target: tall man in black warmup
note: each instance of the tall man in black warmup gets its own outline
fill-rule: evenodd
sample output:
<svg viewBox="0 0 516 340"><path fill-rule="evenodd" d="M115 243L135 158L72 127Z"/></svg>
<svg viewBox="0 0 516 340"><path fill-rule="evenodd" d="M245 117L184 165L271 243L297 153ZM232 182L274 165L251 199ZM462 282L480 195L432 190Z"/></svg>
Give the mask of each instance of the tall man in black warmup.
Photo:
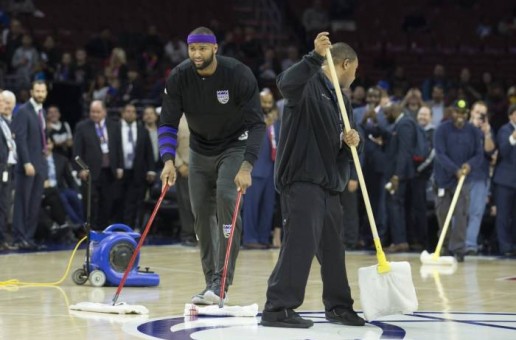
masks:
<svg viewBox="0 0 516 340"><path fill-rule="evenodd" d="M176 178L174 163L177 141L177 131L181 115L185 114L191 132L190 139L189 187L193 214L195 220L194 227L199 239L201 261L207 287L192 298L192 302L198 304L210 304L219 303L220 284L229 233L238 190L244 192L251 184L251 171L254 162L257 158L265 129L260 102L257 82L249 68L235 59L216 55L218 47L215 36L209 28L199 27L188 35L188 46L189 58L174 68L166 84L159 130L159 141L160 153L165 165L161 177L162 181L173 185ZM237 222L228 269L226 289L232 283L237 255L239 250L242 227L240 217Z"/></svg>
<svg viewBox="0 0 516 340"><path fill-rule="evenodd" d="M277 84L286 101L279 141L276 166L275 181L281 195L281 205L284 222L284 238L278 261L268 281L267 299L262 316L262 326L276 327L308 328L314 325L312 321L301 318L294 310L303 303L306 286L314 254L321 265L321 273L323 284L323 300L326 318L330 321L353 326L362 326L366 322L354 312L345 266L345 245L339 237L343 216L339 193L346 189L352 160L350 146L358 147L361 138L356 130L343 131L344 127L336 96L336 91L331 82L329 66L325 60L327 50L331 45L327 32L319 33L314 42L315 50L278 76ZM331 50L340 86L348 88L355 78L358 61L356 53L348 44L336 43ZM347 112L352 113L350 101L344 95ZM354 124L350 114L350 122Z"/></svg>

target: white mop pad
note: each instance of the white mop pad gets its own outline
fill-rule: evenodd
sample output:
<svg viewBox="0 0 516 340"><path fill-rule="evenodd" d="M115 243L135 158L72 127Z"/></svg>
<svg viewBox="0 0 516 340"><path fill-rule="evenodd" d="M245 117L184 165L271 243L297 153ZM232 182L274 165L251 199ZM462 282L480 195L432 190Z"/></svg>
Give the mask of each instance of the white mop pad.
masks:
<svg viewBox="0 0 516 340"><path fill-rule="evenodd" d="M448 265L452 266L457 264L455 257L451 256L441 256L437 255L437 257L435 253L430 254L425 250L421 253L420 258L420 260L422 264L427 265Z"/></svg>
<svg viewBox="0 0 516 340"><path fill-rule="evenodd" d="M255 317L258 313L258 305L254 304L246 306L225 306L221 308L217 305L203 306L199 306L192 304L185 304L184 316L195 316L199 315L206 316L220 316L243 317Z"/></svg>
<svg viewBox="0 0 516 340"><path fill-rule="evenodd" d="M107 321L111 323L117 323L122 324L132 322L137 322L141 323L146 321L150 318L148 314L143 315L137 314L118 314L98 313L82 311L73 310L69 310L69 314L74 317L86 320L99 321Z"/></svg>
<svg viewBox="0 0 516 340"><path fill-rule="evenodd" d="M359 282L361 303L365 319L368 321L374 320L380 317L395 314L412 313L418 309L418 302L414 286L412 282L412 278L410 266L409 262L390 262L391 271L384 273L378 273L378 265L361 268L359 268Z"/></svg>
<svg viewBox="0 0 516 340"><path fill-rule="evenodd" d="M99 313L122 314L148 314L149 310L145 307L140 305L130 305L122 302L115 305L99 303L89 302L82 302L77 304L68 306L70 310L93 312Z"/></svg>

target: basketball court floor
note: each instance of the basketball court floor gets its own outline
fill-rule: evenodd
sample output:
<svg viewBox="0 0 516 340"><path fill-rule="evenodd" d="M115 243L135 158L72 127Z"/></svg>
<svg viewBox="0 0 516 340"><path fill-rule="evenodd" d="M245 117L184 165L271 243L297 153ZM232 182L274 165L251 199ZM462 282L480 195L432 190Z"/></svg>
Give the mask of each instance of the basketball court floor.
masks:
<svg viewBox="0 0 516 340"><path fill-rule="evenodd" d="M63 283L56 286L25 286L5 285L5 280L14 279L25 282L42 283L56 282L64 275L72 250L62 251L8 254L0 256L0 281L4 281L0 289L0 339L52 339L56 340L103 339L168 339L273 340L308 339L313 340L360 339L516 339L516 260L487 257L469 257L454 270L435 271L422 268L417 254L402 254L388 256L389 261L409 261L419 301L419 311L408 315L393 315L368 323L363 327L350 327L326 323L321 299L322 289L318 263L314 261L307 288L305 302L298 310L305 317L310 318L316 323L308 330L266 328L259 325L259 316L255 318L183 318L184 307L193 295L204 288L198 249L175 245L143 246L139 264L141 268L148 267L160 275L160 286L152 288L124 288L118 301L146 306L151 312L146 316L126 316L69 311L68 305L84 301L109 303L117 287L92 287L88 281L85 285L76 285L71 278L72 271L83 266L85 249L79 249L70 270ZM266 283L278 256L278 250L241 250L234 285L230 288L228 305L246 305L257 303L261 311L265 300ZM346 259L356 311L361 311L357 274L358 268L376 264L376 257L367 252L349 252Z"/></svg>

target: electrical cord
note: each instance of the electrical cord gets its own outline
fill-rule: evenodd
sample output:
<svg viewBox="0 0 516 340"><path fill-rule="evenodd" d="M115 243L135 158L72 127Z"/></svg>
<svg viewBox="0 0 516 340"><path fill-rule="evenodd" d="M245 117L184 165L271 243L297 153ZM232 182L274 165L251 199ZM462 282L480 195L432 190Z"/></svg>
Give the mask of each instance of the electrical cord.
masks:
<svg viewBox="0 0 516 340"><path fill-rule="evenodd" d="M87 235L80 240L78 242L73 250L71 255L66 269L64 274L58 281L52 282L44 283L24 282L17 279L12 279L5 281L0 281L0 289L9 290L15 290L21 286L57 286L64 282L66 278L67 278L71 268L72 262L79 247L87 238Z"/></svg>

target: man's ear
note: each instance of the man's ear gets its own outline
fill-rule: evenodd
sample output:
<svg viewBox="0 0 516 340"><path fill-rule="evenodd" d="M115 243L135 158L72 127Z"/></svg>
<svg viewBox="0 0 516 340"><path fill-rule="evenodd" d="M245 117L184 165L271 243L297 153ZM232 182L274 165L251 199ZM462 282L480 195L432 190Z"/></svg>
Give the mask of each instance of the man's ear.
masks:
<svg viewBox="0 0 516 340"><path fill-rule="evenodd" d="M350 61L349 59L345 59L342 63L344 71L345 70L349 67Z"/></svg>
<svg viewBox="0 0 516 340"><path fill-rule="evenodd" d="M216 54L218 50L218 44L215 44L214 47L214 54Z"/></svg>

